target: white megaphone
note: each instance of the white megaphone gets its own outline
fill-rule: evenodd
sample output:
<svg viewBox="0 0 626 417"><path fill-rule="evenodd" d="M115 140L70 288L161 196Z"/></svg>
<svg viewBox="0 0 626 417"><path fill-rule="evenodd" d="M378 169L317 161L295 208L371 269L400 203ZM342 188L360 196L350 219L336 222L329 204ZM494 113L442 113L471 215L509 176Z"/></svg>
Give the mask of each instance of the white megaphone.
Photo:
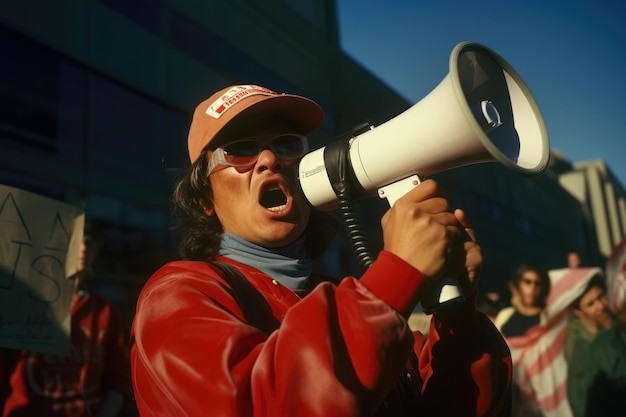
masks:
<svg viewBox="0 0 626 417"><path fill-rule="evenodd" d="M450 57L448 74L435 89L419 102L384 124L314 151L304 156L299 165L299 180L303 193L311 204L321 210L330 211L338 207L338 183L344 189L347 183L353 201L371 195L387 198L390 205L417 185L422 177L460 166L486 162L498 162L520 174L534 175L542 173L548 165L550 149L547 131L540 111L527 86L513 68L501 57L489 48L473 42L461 42L453 50ZM434 303L442 304L462 296L455 284L445 283ZM434 308L426 305L421 301L426 310Z"/></svg>

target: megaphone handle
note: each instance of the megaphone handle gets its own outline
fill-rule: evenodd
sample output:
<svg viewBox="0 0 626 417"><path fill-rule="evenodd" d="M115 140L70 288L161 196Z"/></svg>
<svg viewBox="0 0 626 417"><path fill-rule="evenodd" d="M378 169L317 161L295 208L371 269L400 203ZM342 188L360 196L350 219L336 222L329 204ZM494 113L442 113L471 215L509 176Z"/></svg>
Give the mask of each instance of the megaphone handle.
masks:
<svg viewBox="0 0 626 417"><path fill-rule="evenodd" d="M457 282L451 278L444 278L430 289L422 298L421 302L424 310L427 314L431 314L437 310L446 306L463 300L464 296ZM397 200L419 184L420 180L417 175L413 175L380 188L378 192L380 198L386 198L391 207Z"/></svg>
<svg viewBox="0 0 626 417"><path fill-rule="evenodd" d="M403 196L420 183L420 179L416 174L411 176L392 183L378 189L378 194L381 199L386 198L390 206L393 206L398 199Z"/></svg>

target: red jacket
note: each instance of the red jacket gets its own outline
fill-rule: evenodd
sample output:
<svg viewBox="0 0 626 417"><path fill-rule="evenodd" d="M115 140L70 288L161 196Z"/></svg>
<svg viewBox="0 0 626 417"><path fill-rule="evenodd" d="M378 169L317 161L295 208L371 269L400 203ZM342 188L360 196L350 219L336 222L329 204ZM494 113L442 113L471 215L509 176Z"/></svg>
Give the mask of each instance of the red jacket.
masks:
<svg viewBox="0 0 626 417"><path fill-rule="evenodd" d="M390 252L382 252L361 279L344 278L337 286L329 282L319 283L303 300L287 288L256 269L222 257L217 260L236 265L260 294L265 323L273 331L268 335L245 322L244 314L233 297L230 287L210 265L204 262L180 261L169 263L156 272L146 284L139 297L132 333L131 364L136 400L141 416L220 416L237 417L319 416L330 417L388 415L392 416L415 415L505 415L510 409L511 362L508 347L487 318L476 312L471 301L446 317L437 317L432 321L428 339L420 333L413 334L401 312L411 308L412 294L423 285L423 275Z"/></svg>
<svg viewBox="0 0 626 417"><path fill-rule="evenodd" d="M119 313L110 303L96 293L75 295L71 313L71 350L67 357L51 354L9 349L0 349L0 407L1 417L62 416L96 416L105 392L111 390L119 391L122 395L131 395L131 389L128 352ZM87 403L90 410L85 409Z"/></svg>

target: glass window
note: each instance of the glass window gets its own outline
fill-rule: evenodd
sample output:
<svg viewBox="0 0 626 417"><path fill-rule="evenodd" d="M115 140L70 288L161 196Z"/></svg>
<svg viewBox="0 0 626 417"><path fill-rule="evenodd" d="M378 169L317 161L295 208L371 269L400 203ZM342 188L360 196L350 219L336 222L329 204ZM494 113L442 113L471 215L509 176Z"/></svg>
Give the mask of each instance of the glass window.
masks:
<svg viewBox="0 0 626 417"><path fill-rule="evenodd" d="M169 39L178 47L208 64L213 68L224 71L224 83L236 84L242 80L254 80L254 83L267 86L278 92L285 92L296 93L298 92L283 79L259 64L259 62L228 44L212 33L198 25L189 18L172 11L169 16L170 30Z"/></svg>
<svg viewBox="0 0 626 417"><path fill-rule="evenodd" d="M326 34L328 26L332 28L332 22L328 22L329 19L325 11L335 6L333 5L328 5L326 0L321 1L317 0L283 0L283 3L288 7L295 11L313 26L321 32Z"/></svg>
<svg viewBox="0 0 626 417"><path fill-rule="evenodd" d="M0 137L4 141L9 140L13 142L12 146L35 148L42 151L52 151L55 147L54 140L57 128L56 111L59 66L55 57L40 50L36 46L25 39L17 36L7 30L0 28L0 53L3 62L0 66Z"/></svg>
<svg viewBox="0 0 626 417"><path fill-rule="evenodd" d="M88 115L89 130L88 137L88 156L89 168L105 174L159 187L163 185L163 158L166 121L166 112L159 104L100 77L92 76L90 79Z"/></svg>
<svg viewBox="0 0 626 417"><path fill-rule="evenodd" d="M57 57L33 43L0 28L0 54L3 58L3 63L0 67L0 139L11 142L10 146L16 149L21 148L31 152L34 150L49 153L56 153L59 159L77 164L81 162L85 132L84 118L84 107L86 76L83 70Z"/></svg>
<svg viewBox="0 0 626 417"><path fill-rule="evenodd" d="M124 14L135 21L157 33L160 33L164 16L163 10L164 6L161 0L134 0L130 1L126 0L103 0L104 3Z"/></svg>
<svg viewBox="0 0 626 417"><path fill-rule="evenodd" d="M139 207L127 201L122 200L96 193L89 193L87 199L86 214L88 218L95 218L108 221L114 224L121 224L130 225L142 229L158 231L162 236L167 228L165 216L162 210Z"/></svg>
<svg viewBox="0 0 626 417"><path fill-rule="evenodd" d="M21 174L16 174L12 172L0 170L0 184L16 188L54 199L60 201L66 201L66 195L67 189L61 184L49 181L44 179L28 176Z"/></svg>
<svg viewBox="0 0 626 417"><path fill-rule="evenodd" d="M189 160L187 144L187 139L191 116L185 117L175 113L169 113L166 143L163 165L166 179L166 192L171 193L177 180L182 172L189 166Z"/></svg>
<svg viewBox="0 0 626 417"><path fill-rule="evenodd" d="M85 106L87 95L87 75L84 70L66 62L61 62L59 67L58 88L57 131L57 155L60 160L74 164L84 164L85 160L86 116Z"/></svg>

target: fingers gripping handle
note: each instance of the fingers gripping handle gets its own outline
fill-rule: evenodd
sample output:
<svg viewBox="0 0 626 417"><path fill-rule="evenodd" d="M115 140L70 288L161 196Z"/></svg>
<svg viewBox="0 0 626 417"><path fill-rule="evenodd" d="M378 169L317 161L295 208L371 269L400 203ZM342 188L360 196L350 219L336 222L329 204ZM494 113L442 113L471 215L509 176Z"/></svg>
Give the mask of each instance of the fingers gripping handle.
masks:
<svg viewBox="0 0 626 417"><path fill-rule="evenodd" d="M439 309L451 304L465 300L463 294L456 280L449 278L444 278L427 290L421 301L423 309L427 314L431 314ZM419 177L416 174L382 187L378 191L379 198L386 198L391 207L400 198L420 183Z"/></svg>

